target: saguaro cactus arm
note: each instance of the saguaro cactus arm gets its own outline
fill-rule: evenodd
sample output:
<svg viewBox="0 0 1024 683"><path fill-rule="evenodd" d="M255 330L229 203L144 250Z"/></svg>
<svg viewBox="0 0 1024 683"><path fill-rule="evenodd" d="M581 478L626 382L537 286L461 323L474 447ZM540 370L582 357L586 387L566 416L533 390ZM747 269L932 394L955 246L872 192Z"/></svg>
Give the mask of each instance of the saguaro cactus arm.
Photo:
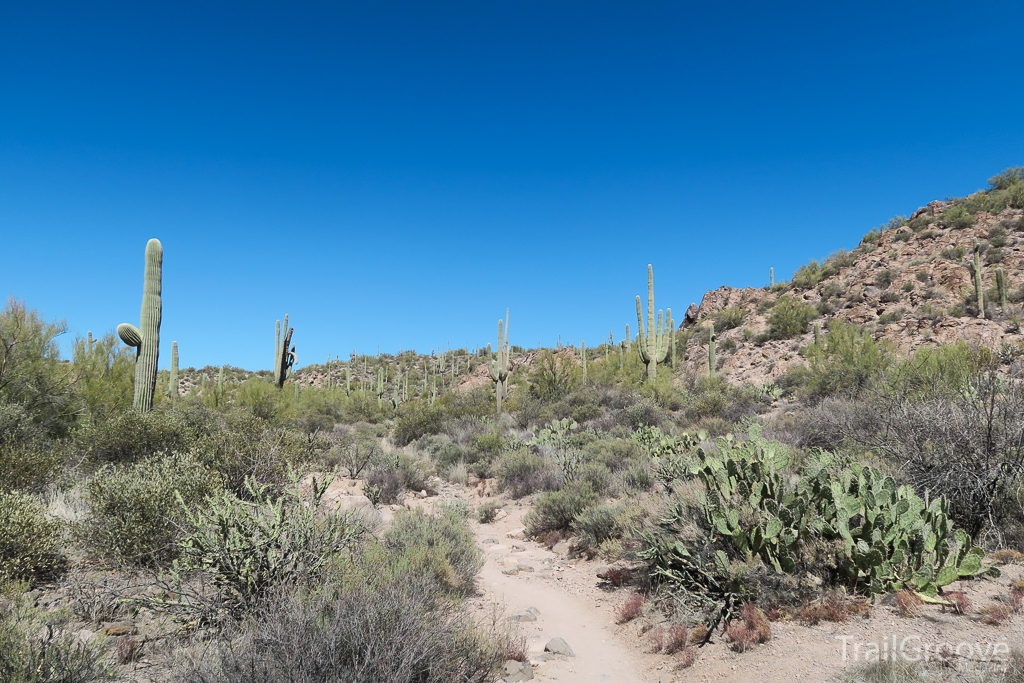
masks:
<svg viewBox="0 0 1024 683"><path fill-rule="evenodd" d="M162 245L155 237L147 243L145 256L144 289L140 318L141 329L129 323L123 323L117 326L118 335L124 343L137 349L134 385L134 394L133 407L140 412L149 412L152 408L156 384L159 349L159 332L162 315Z"/></svg>

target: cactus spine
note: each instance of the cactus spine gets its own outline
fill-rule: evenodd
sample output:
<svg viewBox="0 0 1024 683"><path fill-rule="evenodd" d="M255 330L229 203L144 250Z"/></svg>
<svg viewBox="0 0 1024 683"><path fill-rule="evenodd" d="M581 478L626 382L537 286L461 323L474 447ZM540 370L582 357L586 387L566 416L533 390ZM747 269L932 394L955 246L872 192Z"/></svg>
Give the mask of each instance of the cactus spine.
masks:
<svg viewBox="0 0 1024 683"><path fill-rule="evenodd" d="M643 317L643 312L640 295L636 296L636 305L639 333L637 339L640 356L646 367L646 377L652 381L656 379L658 363L665 361L669 351L669 339L673 333L674 323L671 316L671 309L666 309L664 317L662 311L658 310L656 320L654 302L654 282L652 265L648 263L647 324L645 329Z"/></svg>
<svg viewBox="0 0 1024 683"><path fill-rule="evenodd" d="M716 341L713 322L709 326L709 348L708 352L709 374L713 378L716 373L716 349L715 347Z"/></svg>
<svg viewBox="0 0 1024 683"><path fill-rule="evenodd" d="M140 412L149 412L152 408L156 384L159 349L159 331L162 313L162 246L158 239L150 239L146 246L144 280L144 292L140 317L140 329L129 323L123 323L117 326L118 335L125 344L137 349L135 368L133 407Z"/></svg>
<svg viewBox="0 0 1024 683"><path fill-rule="evenodd" d="M169 379L166 394L169 398L174 399L178 398L179 394L179 385L178 374L179 368L178 347L176 341L172 341L171 359L171 363L169 375Z"/></svg>
<svg viewBox="0 0 1024 683"><path fill-rule="evenodd" d="M973 254L974 276L976 291L978 310L978 317L983 319L985 318L983 280L980 253L980 245L976 237L973 242Z"/></svg>
<svg viewBox="0 0 1024 683"><path fill-rule="evenodd" d="M508 343L508 327L509 309L507 309L504 323L500 318L498 324L498 341L497 358L487 361L491 379L495 384L497 413L501 415L502 401L507 394L507 379L511 370L510 363L510 349Z"/></svg>
<svg viewBox="0 0 1024 683"><path fill-rule="evenodd" d="M995 271L997 291L1000 306L1004 308L1007 304L1007 292L1005 274L1002 268L997 268Z"/></svg>
<svg viewBox="0 0 1024 683"><path fill-rule="evenodd" d="M291 368L295 365L297 358L294 346L291 341L294 329L288 326L288 317L286 313L283 328L279 319L276 323L275 356L274 381L278 388L282 388Z"/></svg>

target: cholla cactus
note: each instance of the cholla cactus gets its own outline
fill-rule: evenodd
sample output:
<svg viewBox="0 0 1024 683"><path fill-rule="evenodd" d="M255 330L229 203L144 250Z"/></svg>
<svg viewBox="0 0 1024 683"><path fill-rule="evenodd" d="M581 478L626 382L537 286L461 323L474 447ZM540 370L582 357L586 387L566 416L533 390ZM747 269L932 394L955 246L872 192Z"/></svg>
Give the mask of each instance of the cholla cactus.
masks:
<svg viewBox="0 0 1024 683"><path fill-rule="evenodd" d="M133 407L140 412L149 412L152 408L156 384L159 349L159 332L162 314L162 246L158 239L150 239L146 248L146 260L144 276L144 292L140 320L141 329L129 323L121 323L117 328L118 335L125 344L137 349L134 384L134 394Z"/></svg>
<svg viewBox="0 0 1024 683"><path fill-rule="evenodd" d="M647 324L645 329L640 295L636 296L636 307L639 331L637 339L640 356L646 367L646 377L651 380L656 379L657 364L665 361L670 349L669 343L674 331L674 323L671 316L671 309L666 309L664 317L661 309L657 313L657 326L655 320L653 266L648 264Z"/></svg>
<svg viewBox="0 0 1024 683"><path fill-rule="evenodd" d="M491 379L495 384L497 413L501 414L502 402L507 394L507 380L511 371L510 354L510 348L508 342L508 325L509 311L507 308L505 322L499 319L498 324L498 346L495 359L487 361Z"/></svg>

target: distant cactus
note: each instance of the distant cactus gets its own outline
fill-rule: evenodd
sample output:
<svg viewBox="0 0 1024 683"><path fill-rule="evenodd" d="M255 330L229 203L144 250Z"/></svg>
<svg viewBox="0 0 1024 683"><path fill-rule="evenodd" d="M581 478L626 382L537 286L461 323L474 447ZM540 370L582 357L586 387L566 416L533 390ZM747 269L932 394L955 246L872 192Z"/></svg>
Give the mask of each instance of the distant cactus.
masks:
<svg viewBox="0 0 1024 683"><path fill-rule="evenodd" d="M774 268L770 267L769 279L770 281L770 288L773 288L775 283L774 280Z"/></svg>
<svg viewBox="0 0 1024 683"><path fill-rule="evenodd" d="M297 357L294 346L291 342L294 329L288 326L288 316L286 313L283 328L279 319L276 325L275 356L274 381L278 388L282 388L288 376L291 369L297 362Z"/></svg>
<svg viewBox="0 0 1024 683"><path fill-rule="evenodd" d="M978 317L983 319L985 318L983 280L980 252L980 245L976 237L973 242L973 265L978 311Z"/></svg>
<svg viewBox="0 0 1024 683"><path fill-rule="evenodd" d="M581 348L582 370L582 381L584 385L587 383L587 355L586 350L585 341L581 340Z"/></svg>
<svg viewBox="0 0 1024 683"><path fill-rule="evenodd" d="M658 363L664 362L669 352L669 341L674 331L674 323L671 316L671 308L667 309L664 316L660 309L657 313L657 325L655 315L653 266L648 264L647 324L645 329L643 317L643 312L640 295L636 296L636 307L639 331L637 339L640 356L646 367L646 377L651 380L656 379Z"/></svg>
<svg viewBox="0 0 1024 683"><path fill-rule="evenodd" d="M1007 291L1005 274L1002 268L997 268L995 271L997 291L1000 306L1004 308L1007 304Z"/></svg>
<svg viewBox="0 0 1024 683"><path fill-rule="evenodd" d="M385 391L384 386L385 386L384 371L383 367L379 367L377 374L376 394L379 408L383 405L383 399Z"/></svg>
<svg viewBox="0 0 1024 683"><path fill-rule="evenodd" d="M709 324L709 348L708 352L709 374L713 378L716 373L716 341L713 322Z"/></svg>
<svg viewBox="0 0 1024 683"><path fill-rule="evenodd" d="M149 412L152 408L156 384L159 349L159 334L162 312L162 246L158 239L150 239L146 247L146 260L144 276L144 292L140 318L141 330L130 323L121 323L117 328L118 335L125 344L137 349L135 369L133 407L140 412Z"/></svg>
<svg viewBox="0 0 1024 683"><path fill-rule="evenodd" d="M632 345L632 338L629 324L627 323L625 326L625 338L624 343L627 351L631 351Z"/></svg>
<svg viewBox="0 0 1024 683"><path fill-rule="evenodd" d="M509 311L507 308L505 322L499 319L498 324L498 347L495 359L487 361L491 379L495 384L497 413L501 415L502 402L507 393L508 386L507 381L511 370L510 359L510 348L508 342L508 327Z"/></svg>
<svg viewBox="0 0 1024 683"><path fill-rule="evenodd" d="M176 341L172 341L171 362L168 385L166 395L173 400L179 397L179 382L178 375L179 367L178 346Z"/></svg>

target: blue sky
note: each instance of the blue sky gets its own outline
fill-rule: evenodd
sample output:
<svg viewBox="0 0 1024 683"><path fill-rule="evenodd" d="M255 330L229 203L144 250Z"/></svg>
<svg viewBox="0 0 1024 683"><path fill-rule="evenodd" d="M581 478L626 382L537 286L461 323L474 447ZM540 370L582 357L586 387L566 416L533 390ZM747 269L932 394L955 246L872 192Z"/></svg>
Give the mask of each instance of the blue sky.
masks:
<svg viewBox="0 0 1024 683"><path fill-rule="evenodd" d="M170 339L179 340L182 364L270 368L274 321L289 312L302 365L339 354L493 343L498 317L511 307L511 343L527 346L585 339L591 346L635 323L634 296L644 292L647 262L655 266L657 303L680 312L709 288L766 284L769 265L782 280L804 261L854 246L864 232L933 199L970 193L1004 167L1024 164L1024 96L1019 49L1024 3L627 3L617 2L277 3L0 3L0 295L19 297L51 318L65 318L73 334L100 333L138 319L145 242L155 235L165 244L161 366L168 363Z"/></svg>

